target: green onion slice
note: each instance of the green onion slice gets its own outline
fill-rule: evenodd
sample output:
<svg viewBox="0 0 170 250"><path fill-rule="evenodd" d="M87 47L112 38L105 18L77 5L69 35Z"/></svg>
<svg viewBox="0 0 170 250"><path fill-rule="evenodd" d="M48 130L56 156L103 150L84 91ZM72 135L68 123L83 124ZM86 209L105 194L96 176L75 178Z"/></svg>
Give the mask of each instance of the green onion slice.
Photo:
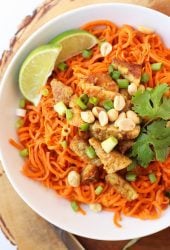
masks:
<svg viewBox="0 0 170 250"><path fill-rule="evenodd" d="M29 152L27 148L24 149L19 152L19 153L21 157L27 157L29 154Z"/></svg>
<svg viewBox="0 0 170 250"><path fill-rule="evenodd" d="M92 52L93 51L89 50L86 49L82 51L82 55L84 59L85 57L87 59L91 57L92 56Z"/></svg>
<svg viewBox="0 0 170 250"><path fill-rule="evenodd" d="M149 77L150 78L148 73L144 72L141 77L141 82L143 83L147 83L149 81Z"/></svg>
<svg viewBox="0 0 170 250"><path fill-rule="evenodd" d="M119 88L128 88L129 82L127 79L117 79L117 81Z"/></svg>
<svg viewBox="0 0 170 250"><path fill-rule="evenodd" d="M150 173L148 176L151 183L155 183L157 180L157 178L155 174L154 173Z"/></svg>
<svg viewBox="0 0 170 250"><path fill-rule="evenodd" d="M85 132L89 130L90 125L88 123L84 123L80 126L79 130L80 128L80 131Z"/></svg>
<svg viewBox="0 0 170 250"><path fill-rule="evenodd" d="M113 103L113 101L111 100L106 100L103 102L103 106L107 111L114 108Z"/></svg>
<svg viewBox="0 0 170 250"><path fill-rule="evenodd" d="M74 212L77 212L79 210L79 206L77 202L76 201L72 201L70 204Z"/></svg>
<svg viewBox="0 0 170 250"><path fill-rule="evenodd" d="M99 186L96 187L95 192L96 195L100 195L102 193L103 189L103 187L99 185Z"/></svg>
<svg viewBox="0 0 170 250"><path fill-rule="evenodd" d="M155 63L151 64L151 69L154 71L159 71L162 67L163 64L161 62L159 63Z"/></svg>
<svg viewBox="0 0 170 250"><path fill-rule="evenodd" d="M132 173L130 172L126 174L126 180L131 182L136 180L136 176L137 177L135 173Z"/></svg>
<svg viewBox="0 0 170 250"><path fill-rule="evenodd" d="M57 66L60 71L65 71L68 67L68 65L64 62L62 62L57 65Z"/></svg>
<svg viewBox="0 0 170 250"><path fill-rule="evenodd" d="M90 146L86 148L86 152L85 150L87 156L91 159L95 158L96 157L96 153L93 147L91 146Z"/></svg>

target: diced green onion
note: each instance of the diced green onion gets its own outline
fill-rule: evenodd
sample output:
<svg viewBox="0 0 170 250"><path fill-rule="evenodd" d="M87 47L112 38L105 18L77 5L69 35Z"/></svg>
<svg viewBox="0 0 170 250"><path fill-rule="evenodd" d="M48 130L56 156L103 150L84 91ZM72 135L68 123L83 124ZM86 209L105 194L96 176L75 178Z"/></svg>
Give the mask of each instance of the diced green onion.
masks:
<svg viewBox="0 0 170 250"><path fill-rule="evenodd" d="M50 91L46 88L42 89L42 95L44 96L48 96L49 92Z"/></svg>
<svg viewBox="0 0 170 250"><path fill-rule="evenodd" d="M150 78L148 73L144 72L141 77L141 82L143 83L147 83L149 81L149 77Z"/></svg>
<svg viewBox="0 0 170 250"><path fill-rule="evenodd" d="M99 186L96 187L95 192L96 195L100 195L102 193L103 189L103 187L99 185Z"/></svg>
<svg viewBox="0 0 170 250"><path fill-rule="evenodd" d="M29 154L29 152L27 148L24 149L19 152L19 153L21 157L27 157Z"/></svg>
<svg viewBox="0 0 170 250"><path fill-rule="evenodd" d="M128 88L129 82L127 79L117 79L117 81L119 88Z"/></svg>
<svg viewBox="0 0 170 250"><path fill-rule="evenodd" d="M23 119L18 119L16 122L16 127L17 129L23 126L24 122Z"/></svg>
<svg viewBox="0 0 170 250"><path fill-rule="evenodd" d="M87 109L87 105L82 101L80 97L78 99L77 97L76 103L82 110L86 110Z"/></svg>
<svg viewBox="0 0 170 250"><path fill-rule="evenodd" d="M106 153L110 153L115 147L118 143L118 140L114 137L112 136L102 142L101 145L103 149Z"/></svg>
<svg viewBox="0 0 170 250"><path fill-rule="evenodd" d="M64 62L62 62L57 65L57 66L60 71L65 71L68 67L68 65Z"/></svg>
<svg viewBox="0 0 170 250"><path fill-rule="evenodd" d="M131 164L127 167L127 171L131 171L134 170L134 169L137 165L136 161L134 159Z"/></svg>
<svg viewBox="0 0 170 250"><path fill-rule="evenodd" d="M89 103L95 105L96 106L98 104L99 100L97 97L90 97L89 99Z"/></svg>
<svg viewBox="0 0 170 250"><path fill-rule="evenodd" d="M87 59L91 57L92 56L92 52L93 51L89 50L86 49L82 51L82 55L84 59L85 57Z"/></svg>
<svg viewBox="0 0 170 250"><path fill-rule="evenodd" d="M66 109L66 117L67 121L71 120L73 117L73 113L71 109Z"/></svg>
<svg viewBox="0 0 170 250"><path fill-rule="evenodd" d="M165 194L169 199L170 197L170 191L166 191Z"/></svg>
<svg viewBox="0 0 170 250"><path fill-rule="evenodd" d="M136 175L135 173L130 173L130 172L126 174L126 180L132 182L130 181L135 181L137 176Z"/></svg>
<svg viewBox="0 0 170 250"><path fill-rule="evenodd" d="M84 104L87 104L89 100L89 98L87 94L82 94L80 97L80 98Z"/></svg>
<svg viewBox="0 0 170 250"><path fill-rule="evenodd" d="M108 72L111 76L114 70L113 64L110 64L108 68Z"/></svg>
<svg viewBox="0 0 170 250"><path fill-rule="evenodd" d="M67 141L65 140L63 141L61 141L60 144L64 149L67 148Z"/></svg>
<svg viewBox="0 0 170 250"><path fill-rule="evenodd" d="M116 80L119 79L119 78L121 74L120 72L115 70L115 72L114 70L111 74L112 79Z"/></svg>
<svg viewBox="0 0 170 250"><path fill-rule="evenodd" d="M63 101L59 102L54 105L54 109L58 114L62 116L65 115L67 108L63 102L61 102Z"/></svg>
<svg viewBox="0 0 170 250"><path fill-rule="evenodd" d="M26 103L25 99L21 98L23 99L20 99L19 104L20 109L21 108L25 108Z"/></svg>
<svg viewBox="0 0 170 250"><path fill-rule="evenodd" d="M103 102L103 106L107 111L114 108L113 103L113 101L111 100L106 100Z"/></svg>
<svg viewBox="0 0 170 250"><path fill-rule="evenodd" d="M148 176L151 183L155 183L157 180L157 178L155 174L154 173L150 173Z"/></svg>
<svg viewBox="0 0 170 250"><path fill-rule="evenodd" d="M85 132L89 130L90 125L88 123L84 123L80 126L79 130L80 128L80 132L81 131Z"/></svg>
<svg viewBox="0 0 170 250"><path fill-rule="evenodd" d="M162 65L162 63L155 63L151 64L151 69L154 71L159 71L161 69Z"/></svg>
<svg viewBox="0 0 170 250"><path fill-rule="evenodd" d="M86 152L85 150L87 156L91 159L95 158L96 157L96 153L93 147L91 146L90 146L86 148Z"/></svg>
<svg viewBox="0 0 170 250"><path fill-rule="evenodd" d="M77 212L79 210L79 206L76 201L73 201L70 203L73 210L73 211Z"/></svg>

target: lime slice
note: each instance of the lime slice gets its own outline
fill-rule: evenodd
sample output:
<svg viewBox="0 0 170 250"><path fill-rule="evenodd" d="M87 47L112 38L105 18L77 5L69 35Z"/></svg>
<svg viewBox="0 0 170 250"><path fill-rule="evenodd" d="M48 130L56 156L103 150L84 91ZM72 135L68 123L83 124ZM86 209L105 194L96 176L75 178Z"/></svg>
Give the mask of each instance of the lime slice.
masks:
<svg viewBox="0 0 170 250"><path fill-rule="evenodd" d="M62 48L61 44L56 46L48 45L42 45L31 52L27 57L23 63L20 70L19 75L19 86L20 90L24 97L36 105L37 105L40 100L41 96L41 91L42 87L46 84L48 78L51 74L54 68L56 60Z"/></svg>
<svg viewBox="0 0 170 250"><path fill-rule="evenodd" d="M96 45L98 43L98 39L95 36L88 32L83 30L77 29L72 29L74 30L69 30L64 32L60 34L50 41L50 44L56 45L61 44L62 46L62 50L56 62L59 63L64 61L80 53L85 49L89 49Z"/></svg>

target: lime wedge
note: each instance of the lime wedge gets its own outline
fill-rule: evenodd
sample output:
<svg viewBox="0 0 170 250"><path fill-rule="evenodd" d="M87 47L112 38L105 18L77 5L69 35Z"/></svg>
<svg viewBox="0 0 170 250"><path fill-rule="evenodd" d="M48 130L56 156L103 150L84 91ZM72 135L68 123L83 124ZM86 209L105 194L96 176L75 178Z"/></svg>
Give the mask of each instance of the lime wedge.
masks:
<svg viewBox="0 0 170 250"><path fill-rule="evenodd" d="M69 30L64 32L60 34L50 41L50 44L57 45L59 44L62 45L62 50L56 62L57 64L66 60L80 53L85 49L89 49L96 45L98 43L98 39L95 36L88 32L83 30L77 29L72 29L74 30Z"/></svg>
<svg viewBox="0 0 170 250"><path fill-rule="evenodd" d="M19 75L19 87L21 92L26 99L37 105L41 97L41 90L44 85L45 85L48 78L51 74L54 68L56 60L62 48L61 44L56 46L48 45L42 45L31 52L27 57L23 63L20 70Z"/></svg>

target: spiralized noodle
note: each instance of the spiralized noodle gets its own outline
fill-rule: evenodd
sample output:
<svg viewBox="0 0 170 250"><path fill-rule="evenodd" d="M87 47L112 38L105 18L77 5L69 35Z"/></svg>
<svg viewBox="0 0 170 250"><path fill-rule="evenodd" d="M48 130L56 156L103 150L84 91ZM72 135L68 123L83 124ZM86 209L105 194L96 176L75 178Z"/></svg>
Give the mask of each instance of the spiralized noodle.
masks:
<svg viewBox="0 0 170 250"><path fill-rule="evenodd" d="M18 149L24 148L28 148L29 156L25 162L22 170L25 175L33 180L42 182L44 185L54 190L60 195L71 201L76 200L79 204L83 203L87 204L96 202L101 204L105 210L114 212L114 223L120 228L121 214L142 219L156 219L161 215L163 210L167 208L169 200L165 195L165 190L170 189L170 156L164 163L152 162L147 169L139 167L135 170L139 175L136 181L131 183L140 196L135 200L130 202L117 193L113 187L104 181L79 186L74 188L67 184L67 176L70 170L75 170L80 173L86 164L68 148L63 148L59 142L66 140L68 144L77 133L77 128L67 124L66 118L58 117L53 107L54 101L51 88L49 83L51 79L56 78L63 82L64 84L72 87L74 93L80 94L81 90L79 89L78 82L83 78L93 73L106 73L113 58L117 58L127 62L137 63L143 65L143 72L147 72L150 77L148 84L149 88L165 82L170 85L170 50L165 47L160 37L156 33L146 35L127 25L119 28L110 21L102 20L86 23L82 28L92 33L98 37L100 41L106 40L112 44L113 48L112 52L106 57L101 57L99 46L93 47L93 56L89 59L84 59L80 54L67 60L68 69L62 72L57 70L53 73L46 86L49 92L48 96L43 96L37 108L28 102L26 106L27 113L24 119L24 125L17 130L19 141L22 146L18 145L11 141ZM154 62L162 62L164 66L160 71L152 72L150 64ZM156 183L151 183L148 178L149 172L154 172L157 178ZM99 196L95 195L95 188L99 185L103 186L103 191ZM62 133L63 127L68 129L69 133Z"/></svg>

